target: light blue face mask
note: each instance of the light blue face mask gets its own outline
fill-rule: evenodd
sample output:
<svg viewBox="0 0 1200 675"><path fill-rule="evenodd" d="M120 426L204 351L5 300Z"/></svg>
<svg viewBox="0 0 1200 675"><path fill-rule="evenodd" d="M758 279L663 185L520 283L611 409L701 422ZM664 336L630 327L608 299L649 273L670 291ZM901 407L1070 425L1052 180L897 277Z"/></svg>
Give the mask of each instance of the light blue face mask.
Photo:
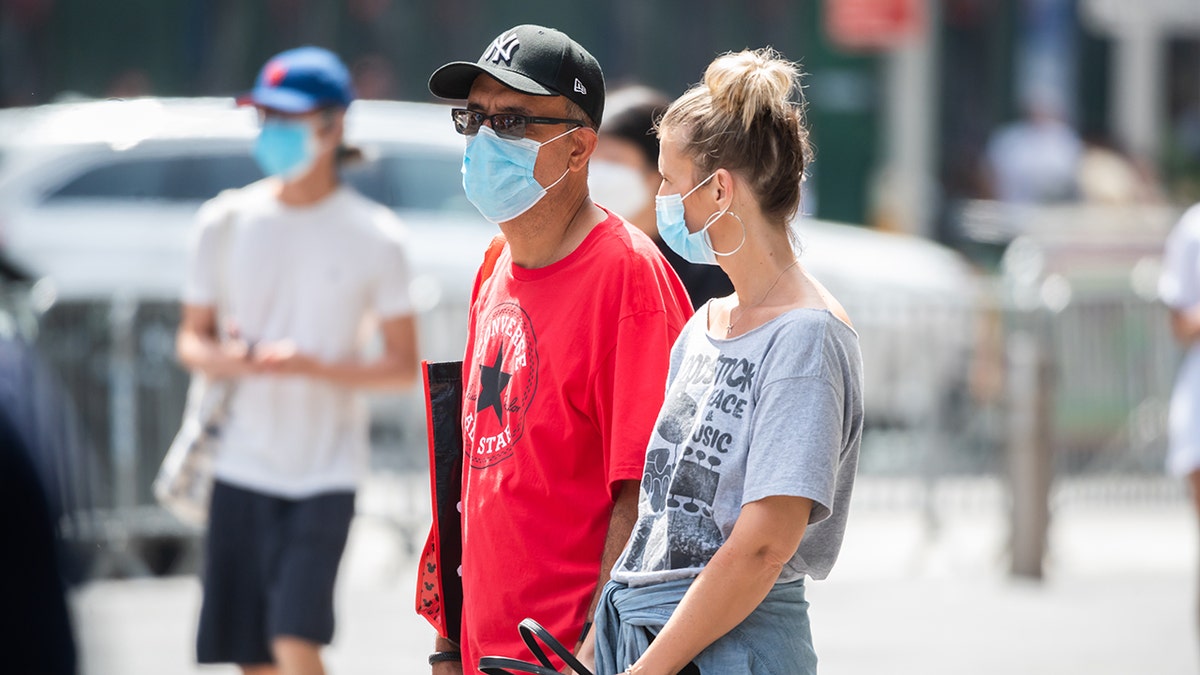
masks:
<svg viewBox="0 0 1200 675"><path fill-rule="evenodd" d="M268 175L277 176L286 181L300 177L310 170L316 159L316 143L311 126L303 122L273 119L267 119L263 124L253 150L254 157L261 169Z"/></svg>
<svg viewBox="0 0 1200 675"><path fill-rule="evenodd" d="M727 213L733 214L726 209L712 214L701 229L693 233L689 232L686 224L683 200L685 199L715 176L715 171L682 196L678 194L660 195L655 197L657 226L660 237L670 248L687 261L697 264L717 265L717 255L726 256L736 253L745 242L745 232L741 243L732 251L721 253L714 250L708 238L707 231L714 223Z"/></svg>
<svg viewBox="0 0 1200 675"><path fill-rule="evenodd" d="M486 219L494 223L506 222L523 214L540 201L548 191L566 177L569 168L551 185L543 187L533 176L539 148L574 132L579 126L542 143L529 139L501 139L489 126L481 126L477 134L468 137L462 167L464 189L468 199Z"/></svg>

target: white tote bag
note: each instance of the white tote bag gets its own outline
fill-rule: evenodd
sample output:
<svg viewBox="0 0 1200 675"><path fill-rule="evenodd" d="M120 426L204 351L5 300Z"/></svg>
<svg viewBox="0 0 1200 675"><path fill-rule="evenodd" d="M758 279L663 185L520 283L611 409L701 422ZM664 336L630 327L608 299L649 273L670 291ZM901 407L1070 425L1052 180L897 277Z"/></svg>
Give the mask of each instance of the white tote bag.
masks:
<svg viewBox="0 0 1200 675"><path fill-rule="evenodd" d="M181 426L167 451L153 484L153 492L156 499L165 509L187 524L200 528L206 526L213 484L213 466L220 442L221 430L228 416L234 385L229 380L212 380L198 373L193 375L189 388ZM217 326L221 325L225 308L223 302L232 226L236 213L232 209L221 222L218 281Z"/></svg>
<svg viewBox="0 0 1200 675"><path fill-rule="evenodd" d="M220 431L226 417L233 387L227 382L211 381L202 375L194 375L189 389L182 424L166 454L153 484L154 494L160 504L183 522L200 528L206 524L213 483L213 466L220 439Z"/></svg>

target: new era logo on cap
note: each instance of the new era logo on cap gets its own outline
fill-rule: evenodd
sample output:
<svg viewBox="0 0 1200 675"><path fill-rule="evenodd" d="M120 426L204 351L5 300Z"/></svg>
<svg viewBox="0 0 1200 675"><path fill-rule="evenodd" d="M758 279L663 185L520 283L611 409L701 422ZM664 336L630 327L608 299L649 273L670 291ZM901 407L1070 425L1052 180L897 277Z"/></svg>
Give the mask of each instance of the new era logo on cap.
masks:
<svg viewBox="0 0 1200 675"><path fill-rule="evenodd" d="M575 78L574 83L574 91L586 95L587 93L587 89L578 78Z"/></svg>
<svg viewBox="0 0 1200 675"><path fill-rule="evenodd" d="M490 61L497 64L502 60L507 64L511 65L514 51L520 46L520 42L515 32L510 31L494 39L481 58L481 60Z"/></svg>

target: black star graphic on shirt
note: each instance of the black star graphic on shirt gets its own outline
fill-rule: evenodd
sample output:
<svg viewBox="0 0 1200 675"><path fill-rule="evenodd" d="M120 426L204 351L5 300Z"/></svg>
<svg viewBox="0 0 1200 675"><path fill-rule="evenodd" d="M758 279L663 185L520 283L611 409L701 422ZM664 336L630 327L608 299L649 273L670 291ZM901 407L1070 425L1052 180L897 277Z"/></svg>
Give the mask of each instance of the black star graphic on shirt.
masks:
<svg viewBox="0 0 1200 675"><path fill-rule="evenodd" d="M512 374L503 372L501 366L503 359L503 347L501 346L492 366L480 365L481 390L477 404L477 413L490 406L497 416L498 422L503 423L502 414L501 392L505 389L511 379Z"/></svg>

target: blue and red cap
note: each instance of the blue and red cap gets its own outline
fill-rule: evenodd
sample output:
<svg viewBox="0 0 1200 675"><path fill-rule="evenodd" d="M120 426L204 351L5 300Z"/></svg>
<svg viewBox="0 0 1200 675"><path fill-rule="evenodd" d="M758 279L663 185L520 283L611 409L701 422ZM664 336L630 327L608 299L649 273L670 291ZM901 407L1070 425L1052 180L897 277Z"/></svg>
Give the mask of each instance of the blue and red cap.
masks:
<svg viewBox="0 0 1200 675"><path fill-rule="evenodd" d="M282 52L269 60L261 70L253 90L238 99L239 104L257 106L286 113L298 114L329 107L347 108L355 97L348 69L335 54L323 48L307 46Z"/></svg>

